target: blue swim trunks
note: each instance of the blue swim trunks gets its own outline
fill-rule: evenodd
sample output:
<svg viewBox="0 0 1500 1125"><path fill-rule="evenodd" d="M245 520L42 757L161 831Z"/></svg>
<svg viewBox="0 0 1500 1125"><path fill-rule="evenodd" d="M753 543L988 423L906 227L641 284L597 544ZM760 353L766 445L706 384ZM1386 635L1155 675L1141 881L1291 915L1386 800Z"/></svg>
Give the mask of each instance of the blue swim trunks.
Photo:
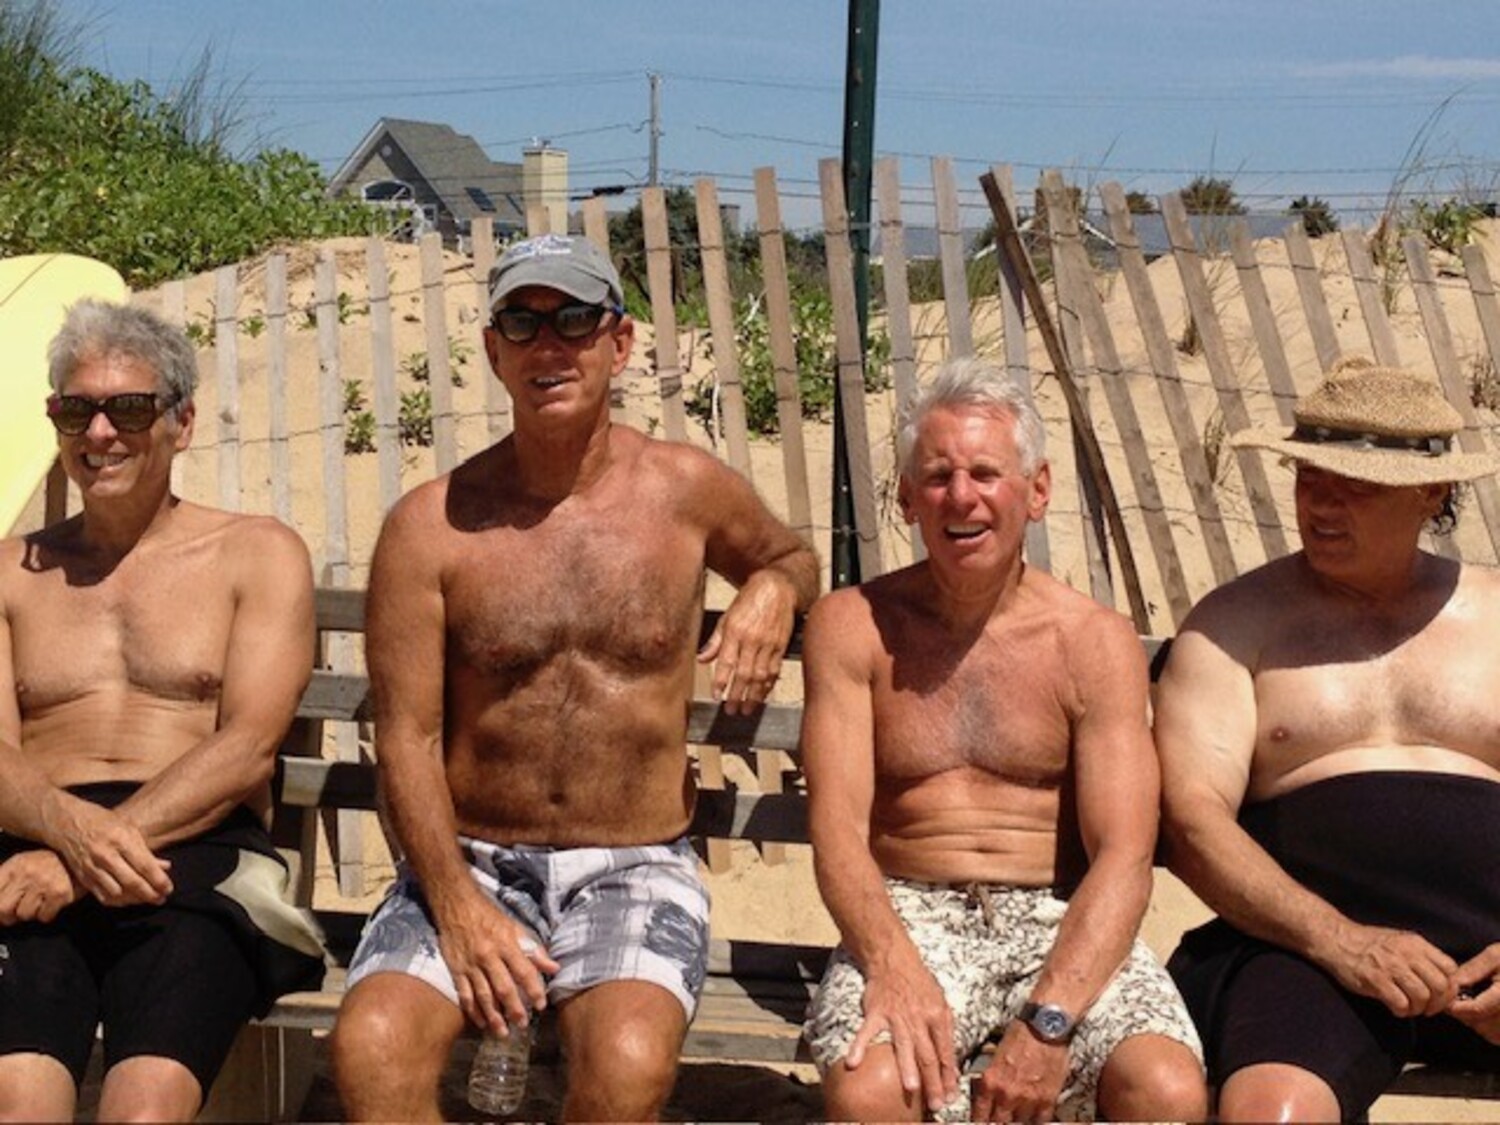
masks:
<svg viewBox="0 0 1500 1125"><path fill-rule="evenodd" d="M642 980L657 984L676 996L691 1021L707 970L709 895L699 875L696 855L685 838L669 844L618 848L557 848L527 845L508 847L460 836L459 841L474 880L509 917L527 927L562 969L547 982L549 1004L609 981ZM457 990L440 950L430 910L416 876L403 864L394 885L368 922L348 971L347 987L376 972L401 972L429 983L457 1005Z"/></svg>

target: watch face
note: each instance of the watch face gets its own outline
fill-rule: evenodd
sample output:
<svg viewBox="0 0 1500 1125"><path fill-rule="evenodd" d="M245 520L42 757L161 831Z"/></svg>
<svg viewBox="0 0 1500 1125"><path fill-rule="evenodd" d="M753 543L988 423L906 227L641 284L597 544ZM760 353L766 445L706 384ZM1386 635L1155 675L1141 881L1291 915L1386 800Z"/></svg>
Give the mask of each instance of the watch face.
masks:
<svg viewBox="0 0 1500 1125"><path fill-rule="evenodd" d="M1030 1022L1040 1036L1050 1041L1060 1041L1067 1037L1072 1027L1072 1020L1064 1010L1054 1005L1042 1005L1036 1010Z"/></svg>

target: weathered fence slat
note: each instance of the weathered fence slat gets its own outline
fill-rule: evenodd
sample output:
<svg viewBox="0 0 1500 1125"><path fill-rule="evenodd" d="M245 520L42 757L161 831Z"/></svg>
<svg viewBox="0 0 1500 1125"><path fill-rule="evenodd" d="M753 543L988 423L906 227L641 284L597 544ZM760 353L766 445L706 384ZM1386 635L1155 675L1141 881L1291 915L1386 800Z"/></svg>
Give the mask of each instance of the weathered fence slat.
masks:
<svg viewBox="0 0 1500 1125"><path fill-rule="evenodd" d="M1100 193L1120 260L1120 265L1136 316L1161 402L1178 449L1184 474L1216 584L1227 582L1238 574L1232 548L1215 489L1213 473L1183 387L1173 348L1147 269L1145 258L1130 214L1123 189L1116 182L1101 184Z"/></svg>
<svg viewBox="0 0 1500 1125"><path fill-rule="evenodd" d="M974 355L974 348L961 217L956 184L951 159L946 157L933 157L931 166L940 261L949 343L949 355L956 357Z"/></svg>
<svg viewBox="0 0 1500 1125"><path fill-rule="evenodd" d="M878 211L883 286L897 418L901 418L917 387L915 355L904 226L901 206L898 157L883 157L875 163L874 185ZM910 540L913 561L919 561L926 556L920 534L913 529Z"/></svg>
<svg viewBox="0 0 1500 1125"><path fill-rule="evenodd" d="M421 236L420 261L423 297L423 313L429 392L431 397L434 453L436 471L440 475L451 471L457 463L457 445L446 309L446 291L443 254L441 238L435 231Z"/></svg>
<svg viewBox="0 0 1500 1125"><path fill-rule="evenodd" d="M489 274L496 260L493 221L489 216L472 219L471 234L471 248L478 314L474 345L485 387L486 432L490 443L497 442L509 433L511 428L511 400L506 387L490 368L484 342L484 331L490 322L489 287Z"/></svg>
<svg viewBox="0 0 1500 1125"><path fill-rule="evenodd" d="M1477 245L1471 244L1462 248L1461 255L1478 318L1488 351L1492 371L1500 375L1500 302L1497 298L1495 286L1483 250Z"/></svg>
<svg viewBox="0 0 1500 1125"><path fill-rule="evenodd" d="M382 512L388 511L400 497L402 489L399 411L392 313L384 246L381 239L372 237L368 244L366 262L369 291L369 308L377 470L380 508Z"/></svg>
<svg viewBox="0 0 1500 1125"><path fill-rule="evenodd" d="M1278 418L1283 425L1291 426L1297 392L1286 353L1247 224L1241 217L1230 223L1231 251L1238 275L1242 297L1247 310L1260 359L1277 412Z"/></svg>
<svg viewBox="0 0 1500 1125"><path fill-rule="evenodd" d="M1374 358L1381 364L1394 367L1402 365L1399 350L1383 301L1384 286L1377 274L1363 231L1355 229L1346 229L1339 232L1351 276L1373 350Z"/></svg>
<svg viewBox="0 0 1500 1125"><path fill-rule="evenodd" d="M787 492L789 526L810 546L813 540L809 477L803 430L789 279L778 189L774 169L765 167L755 169L755 190L765 308Z"/></svg>
<svg viewBox="0 0 1500 1125"><path fill-rule="evenodd" d="M1002 325L1004 365L1009 375L1033 402L1032 374L1027 346L1023 290L1014 266L996 243L990 248L997 261L997 285ZM1051 572L1052 564L1047 524L1045 520L1027 524L1025 554L1028 564L1046 572ZM1016 213L1012 168L1005 164L992 165L990 173L996 182L997 189L1012 213Z"/></svg>
<svg viewBox="0 0 1500 1125"><path fill-rule="evenodd" d="M1116 604L1113 578L1109 563L1109 545L1111 534L1128 543L1122 514L1118 530L1110 529L1106 503L1118 504L1117 500L1106 501L1100 475L1082 470L1091 459L1082 433L1075 424L1072 436L1082 536L1090 581L1090 591L1095 600L1112 607ZM1087 412L1089 433L1094 435L1086 343L1076 305L1069 295L1073 286L1072 263L1053 254L1055 313L1061 353L1066 356L1079 401ZM1044 231L1050 239L1050 220ZM1091 278L1085 277L1081 284L1092 284ZM1145 604L1143 595L1140 601L1143 613ZM1112 482L1108 493L1113 496Z"/></svg>
<svg viewBox="0 0 1500 1125"><path fill-rule="evenodd" d="M339 319L336 260L332 250L326 247L319 253L315 273L315 315L319 356L321 429L325 518L323 584L347 588L350 578L343 421L343 383L339 347ZM337 813L329 843L341 893L352 897L364 894L362 813L344 810ZM335 756L338 761L359 761L357 733L351 723L339 722L333 728ZM341 634L328 640L327 660L335 672L353 670L353 637Z"/></svg>
<svg viewBox="0 0 1500 1125"><path fill-rule="evenodd" d="M1042 175L1041 185L1047 206L1054 256L1068 259L1069 301L1076 310L1100 376L1098 381L1114 420L1123 455L1135 490L1135 497L1154 557L1174 630L1186 616L1192 604L1150 454L1105 312L1094 285L1078 222L1060 173L1049 170Z"/></svg>
<svg viewBox="0 0 1500 1125"><path fill-rule="evenodd" d="M287 362L286 352L288 299L287 286L287 257L283 252L269 256L266 264L265 287L266 353L272 513L279 519L291 525L293 518L291 487L292 464L289 437Z"/></svg>
<svg viewBox="0 0 1500 1125"><path fill-rule="evenodd" d="M1227 428L1231 435L1251 425L1212 296L1180 194L1170 193L1159 199L1173 250L1173 255ZM1259 534L1269 560L1286 555L1289 549L1264 466L1264 460L1255 450L1237 449L1236 458Z"/></svg>
<svg viewBox="0 0 1500 1125"><path fill-rule="evenodd" d="M217 382L218 493L220 506L231 511L240 511L243 505L240 448L240 393L238 347L238 266L230 265L215 270L216 296L214 324Z"/></svg>
<svg viewBox="0 0 1500 1125"><path fill-rule="evenodd" d="M1313 254L1311 243L1300 217L1288 225L1283 236L1289 260L1321 371L1328 371L1338 359L1341 351L1320 279L1320 271Z"/></svg>
<svg viewBox="0 0 1500 1125"><path fill-rule="evenodd" d="M608 216L604 198L592 195L582 203L583 228L585 236L609 257L611 253ZM611 422L622 425L626 419L624 391L620 379L611 381L610 392L610 404Z"/></svg>
<svg viewBox="0 0 1500 1125"><path fill-rule="evenodd" d="M837 360L837 392L841 401L855 525L853 529L862 580L867 580L883 574L876 493L865 400L864 368L854 286L852 255L840 160L827 157L819 162L827 267L833 311Z"/></svg>
<svg viewBox="0 0 1500 1125"><path fill-rule="evenodd" d="M723 428L729 465L752 480L747 422L736 347L734 312L717 190L712 180L704 178L696 182L696 205L703 276Z"/></svg>
<svg viewBox="0 0 1500 1125"><path fill-rule="evenodd" d="M1443 310L1436 277L1425 240L1414 234L1402 239L1402 247L1433 360L1445 395L1459 412L1464 425L1457 435L1458 444L1467 453L1481 453L1486 451L1480 420L1473 404L1470 388L1460 368L1447 318ZM1484 477L1472 482L1496 559L1500 561L1500 495L1493 477ZM1451 541L1451 536L1436 537L1438 542Z"/></svg>
<svg viewBox="0 0 1500 1125"><path fill-rule="evenodd" d="M666 204L663 189L650 186L642 192L642 219L655 341L655 357L662 412L663 431L669 440L682 441L686 439L686 418L683 397L683 379L676 325L673 289L672 251L669 241Z"/></svg>

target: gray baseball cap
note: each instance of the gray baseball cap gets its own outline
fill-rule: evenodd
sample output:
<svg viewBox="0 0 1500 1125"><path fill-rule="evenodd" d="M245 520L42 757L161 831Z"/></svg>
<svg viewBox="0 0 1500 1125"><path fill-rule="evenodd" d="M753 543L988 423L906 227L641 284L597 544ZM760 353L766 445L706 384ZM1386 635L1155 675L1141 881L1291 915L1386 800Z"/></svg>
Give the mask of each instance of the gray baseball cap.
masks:
<svg viewBox="0 0 1500 1125"><path fill-rule="evenodd" d="M586 237L547 234L518 242L507 248L490 271L488 281L490 309L494 311L512 291L529 286L551 288L587 303L623 307L624 301L623 288L618 274L608 257Z"/></svg>

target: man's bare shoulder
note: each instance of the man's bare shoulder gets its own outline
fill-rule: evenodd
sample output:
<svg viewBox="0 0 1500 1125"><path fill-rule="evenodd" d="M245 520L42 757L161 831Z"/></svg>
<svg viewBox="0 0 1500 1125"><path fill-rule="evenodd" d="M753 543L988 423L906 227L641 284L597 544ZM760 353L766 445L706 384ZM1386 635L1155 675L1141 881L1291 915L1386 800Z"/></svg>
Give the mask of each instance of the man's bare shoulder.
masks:
<svg viewBox="0 0 1500 1125"><path fill-rule="evenodd" d="M1258 650L1267 638L1284 630L1286 622L1305 611L1307 598L1310 594L1300 554L1293 554L1264 564L1210 591L1193 608L1181 626L1180 633L1201 633L1225 649Z"/></svg>

